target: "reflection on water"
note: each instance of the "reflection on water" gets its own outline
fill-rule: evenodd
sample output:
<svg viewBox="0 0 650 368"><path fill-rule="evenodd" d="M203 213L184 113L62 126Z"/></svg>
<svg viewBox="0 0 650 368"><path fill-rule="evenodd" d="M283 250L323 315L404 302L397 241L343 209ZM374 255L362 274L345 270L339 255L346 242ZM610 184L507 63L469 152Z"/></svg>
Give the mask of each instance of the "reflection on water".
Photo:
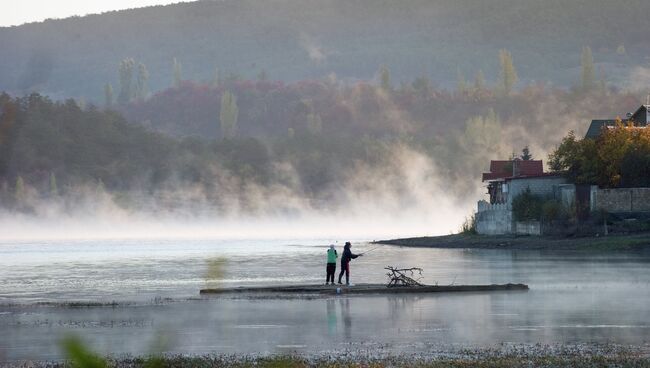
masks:
<svg viewBox="0 0 650 368"><path fill-rule="evenodd" d="M544 343L615 343L640 345L650 341L650 257L647 253L593 254L508 251L417 249L385 247L352 262L353 282L384 282L383 266L423 267L425 283L455 284L521 282L530 284L531 291L457 294L380 296L337 296L307 300L199 298L198 289L212 282L229 285L305 282L323 282L326 242L314 241L299 247L285 247L286 242L204 242L161 243L81 242L65 244L0 244L0 357L7 359L54 359L61 356L57 341L71 331L78 333L95 348L104 353L147 354L160 336L166 337L166 351L181 353L239 353L338 350L358 344L386 346L398 352L431 348L424 344L488 346L501 342ZM140 301L136 305L78 308L50 306L15 306L36 301L67 301L71 300L120 301ZM173 303L149 303L156 298L175 298ZM361 244L354 248L360 252L371 246Z"/></svg>

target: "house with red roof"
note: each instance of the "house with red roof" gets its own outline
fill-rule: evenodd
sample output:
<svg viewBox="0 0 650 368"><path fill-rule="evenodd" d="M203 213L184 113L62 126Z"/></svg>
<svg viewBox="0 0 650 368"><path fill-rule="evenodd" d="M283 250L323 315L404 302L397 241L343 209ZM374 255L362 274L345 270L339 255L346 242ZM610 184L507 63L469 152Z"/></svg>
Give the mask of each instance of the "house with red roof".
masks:
<svg viewBox="0 0 650 368"><path fill-rule="evenodd" d="M529 234L541 234L539 222L532 226L519 226L514 220L512 212L512 200L528 189L532 194L542 197L552 197L557 195L561 185L566 184L566 180L561 174L544 172L542 160L524 160L517 158L510 160L491 160L490 169L482 175L482 182L486 184L487 192L489 199L479 201L476 216L476 228L478 233L491 235L520 233Z"/></svg>

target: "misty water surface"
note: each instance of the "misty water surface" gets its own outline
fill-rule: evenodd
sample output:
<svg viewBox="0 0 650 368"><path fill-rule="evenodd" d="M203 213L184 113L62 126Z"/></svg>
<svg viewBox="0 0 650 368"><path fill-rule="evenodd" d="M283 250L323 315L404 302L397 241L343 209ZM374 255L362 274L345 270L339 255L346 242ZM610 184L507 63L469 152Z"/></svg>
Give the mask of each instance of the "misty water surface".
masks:
<svg viewBox="0 0 650 368"><path fill-rule="evenodd" d="M423 281L430 284L471 284L522 282L531 285L529 292L512 292L392 296L337 296L309 299L264 299L199 297L198 290L206 286L225 286L324 282L325 240L221 241L114 241L37 242L3 243L0 247L0 360L60 358L59 339L71 332L81 335L100 352L141 354L151 352L155 344L163 351L186 353L224 353L323 352L350 349L386 349L392 352L444 349L454 346L489 347L499 343L610 343L642 345L650 341L650 253L608 253L592 254L565 252L419 249L383 246L352 263L352 282L384 282L384 265L424 268ZM57 304L70 301L121 302L117 306L72 308ZM352 249L357 253L375 247L361 242ZM55 302L46 307L35 302Z"/></svg>

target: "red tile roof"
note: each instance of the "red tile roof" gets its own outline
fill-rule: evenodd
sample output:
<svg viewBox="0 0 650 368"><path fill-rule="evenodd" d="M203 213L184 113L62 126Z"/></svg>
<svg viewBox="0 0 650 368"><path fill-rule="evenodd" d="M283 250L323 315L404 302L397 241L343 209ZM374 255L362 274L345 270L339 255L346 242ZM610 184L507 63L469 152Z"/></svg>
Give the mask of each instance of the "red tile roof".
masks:
<svg viewBox="0 0 650 368"><path fill-rule="evenodd" d="M543 164L542 160L530 160L526 161L518 159L513 160L492 160L490 163L490 172L482 174L482 181L519 177L541 176L544 174L543 169Z"/></svg>

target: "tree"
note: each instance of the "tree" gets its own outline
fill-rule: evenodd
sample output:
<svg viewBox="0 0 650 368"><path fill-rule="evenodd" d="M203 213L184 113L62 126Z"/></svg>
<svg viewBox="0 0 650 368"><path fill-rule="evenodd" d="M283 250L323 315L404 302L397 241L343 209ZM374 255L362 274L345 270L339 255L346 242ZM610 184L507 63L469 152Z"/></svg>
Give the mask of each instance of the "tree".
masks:
<svg viewBox="0 0 650 368"><path fill-rule="evenodd" d="M182 80L182 66L180 62L175 58L173 58L173 86L177 88L180 84Z"/></svg>
<svg viewBox="0 0 650 368"><path fill-rule="evenodd" d="M316 134L320 134L322 131L322 122L321 118L319 114L311 113L307 115L307 126L310 133L316 135Z"/></svg>
<svg viewBox="0 0 650 368"><path fill-rule="evenodd" d="M499 56L501 68L500 76L501 80L501 87L503 90L504 94L509 95L516 84L518 80L517 73L513 63L513 59L511 53L505 49L499 50Z"/></svg>
<svg viewBox="0 0 650 368"><path fill-rule="evenodd" d="M516 221L533 221L541 219L543 203L544 203L543 199L531 192L530 188L527 188L512 200L512 209L513 215Z"/></svg>
<svg viewBox="0 0 650 368"><path fill-rule="evenodd" d="M526 146L522 149L522 154L520 158L525 161L529 161L533 158L531 154L530 153L529 148L530 147Z"/></svg>
<svg viewBox="0 0 650 368"><path fill-rule="evenodd" d="M237 133L237 123L239 111L237 104L237 98L233 94L226 90L222 95L220 113L220 118L221 136L225 139L230 139L235 137Z"/></svg>
<svg viewBox="0 0 650 368"><path fill-rule="evenodd" d="M462 94L462 93L466 92L467 88L467 82L460 68L457 68L457 88L458 92Z"/></svg>
<svg viewBox="0 0 650 368"><path fill-rule="evenodd" d="M104 91L105 101L104 106L107 110L108 109L112 108L113 104L113 98L114 100L113 93L113 89L111 84L107 83L104 87Z"/></svg>
<svg viewBox="0 0 650 368"><path fill-rule="evenodd" d="M390 72L387 66L385 65L381 65L379 71L379 78L381 90L388 91L392 90Z"/></svg>
<svg viewBox="0 0 650 368"><path fill-rule="evenodd" d="M270 78L268 78L268 74L265 69L262 69L259 73L257 77L258 80L261 81L266 81Z"/></svg>
<svg viewBox="0 0 650 368"><path fill-rule="evenodd" d="M149 73L146 67L143 63L139 63L138 68L136 81L136 85L135 98L139 100L145 99L148 95L148 85L147 85L149 77Z"/></svg>
<svg viewBox="0 0 650 368"><path fill-rule="evenodd" d="M595 81L595 73L594 62L592 53L591 49L588 45L587 47L583 47L581 59L581 87L583 92L589 91L594 87Z"/></svg>
<svg viewBox="0 0 650 368"><path fill-rule="evenodd" d="M477 90L483 90L485 87L485 78L482 70L479 70L475 76L474 87Z"/></svg>
<svg viewBox="0 0 650 368"><path fill-rule="evenodd" d="M51 197L55 197L58 196L58 189L56 177L54 173L55 172L51 172L49 179L49 189L50 195Z"/></svg>
<svg viewBox="0 0 650 368"><path fill-rule="evenodd" d="M119 66L119 72L120 92L118 98L118 102L121 104L126 104L130 102L133 98L135 92L133 84L133 78L135 62L132 58L127 58L122 61Z"/></svg>
<svg viewBox="0 0 650 368"><path fill-rule="evenodd" d="M16 202L20 205L25 201L26 197L26 191L24 181L22 177L18 176L16 180L15 189L14 194Z"/></svg>
<svg viewBox="0 0 650 368"><path fill-rule="evenodd" d="M622 44L620 44L617 49L616 52L618 55L626 55L626 49L624 45Z"/></svg>

